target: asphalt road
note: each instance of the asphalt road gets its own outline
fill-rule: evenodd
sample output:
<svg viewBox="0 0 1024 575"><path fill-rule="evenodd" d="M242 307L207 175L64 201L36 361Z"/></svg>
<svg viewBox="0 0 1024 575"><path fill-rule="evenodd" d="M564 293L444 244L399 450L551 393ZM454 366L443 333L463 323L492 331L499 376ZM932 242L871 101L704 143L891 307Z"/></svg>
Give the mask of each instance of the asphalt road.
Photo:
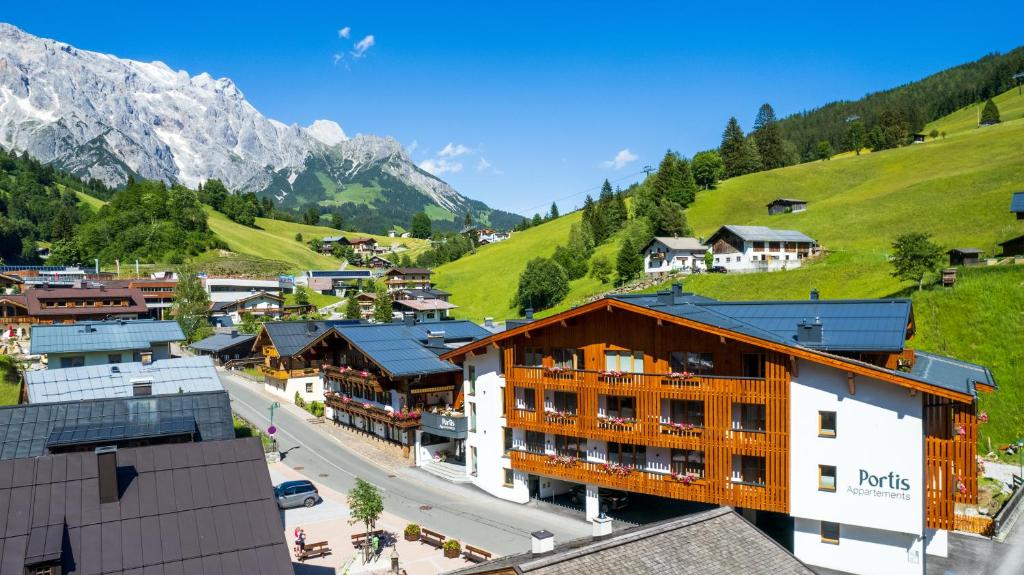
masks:
<svg viewBox="0 0 1024 575"><path fill-rule="evenodd" d="M283 400L279 400L283 407L274 414L279 448L284 455L283 462L293 468L303 468L299 471L312 480L342 492L347 492L359 477L379 487L383 491L385 510L407 520L501 555L530 550L530 532L542 529L552 532L558 542L589 535L591 526L573 513L554 510L550 506L520 505L497 499L470 485L451 484L417 469L405 468L393 473L378 466L348 449L339 440L320 431L306 421L307 413ZM230 393L232 409L238 414L264 430L269 426L269 405L275 398L263 392L262 386L220 369L222 384Z"/></svg>

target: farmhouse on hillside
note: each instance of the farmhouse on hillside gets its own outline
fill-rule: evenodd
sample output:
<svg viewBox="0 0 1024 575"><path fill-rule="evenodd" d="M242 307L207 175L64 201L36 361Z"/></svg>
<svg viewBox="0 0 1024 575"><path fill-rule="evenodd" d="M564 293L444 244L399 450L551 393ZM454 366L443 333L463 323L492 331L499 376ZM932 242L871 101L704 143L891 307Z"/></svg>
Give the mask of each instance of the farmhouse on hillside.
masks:
<svg viewBox="0 0 1024 575"><path fill-rule="evenodd" d="M798 199L778 198L767 204L768 212L769 215L775 215L785 213L793 213L805 211L807 208L807 201Z"/></svg>
<svg viewBox="0 0 1024 575"><path fill-rule="evenodd" d="M643 248L644 262L644 270L646 274L665 274L671 272L688 272L705 268L705 254L709 248L698 239L691 237L655 237Z"/></svg>
<svg viewBox="0 0 1024 575"><path fill-rule="evenodd" d="M731 272L752 272L773 271L800 267L802 260L816 255L820 252L817 242L803 233L792 230L779 230L761 226L724 225L705 242L711 247L714 257L714 266L720 266Z"/></svg>

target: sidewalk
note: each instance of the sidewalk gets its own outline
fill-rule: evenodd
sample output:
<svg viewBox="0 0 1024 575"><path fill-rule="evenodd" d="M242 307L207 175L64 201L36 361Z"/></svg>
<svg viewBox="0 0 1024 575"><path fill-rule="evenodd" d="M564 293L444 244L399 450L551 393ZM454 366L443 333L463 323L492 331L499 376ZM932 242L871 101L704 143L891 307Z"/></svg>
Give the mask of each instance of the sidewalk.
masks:
<svg viewBox="0 0 1024 575"><path fill-rule="evenodd" d="M346 502L346 495L317 483L322 502L311 508L299 508L282 511L285 540L288 542L297 575L323 574L325 567L333 573L346 566L352 571L363 573L382 572L379 570L363 570L361 552L351 544L351 535L364 532L363 524L349 525L349 512ZM422 543L404 541L403 534L407 521L385 510L377 524L377 529L382 529L392 535L399 554L400 567L410 575L434 575L473 565L463 558L452 559L445 558L441 550ZM303 563L298 562L292 549L295 528L300 526L306 531L306 541L310 543L327 541L333 553L325 557L310 559ZM275 484L286 480L307 479L302 474L281 463L269 464L271 478ZM382 548L378 564L389 572L392 546Z"/></svg>

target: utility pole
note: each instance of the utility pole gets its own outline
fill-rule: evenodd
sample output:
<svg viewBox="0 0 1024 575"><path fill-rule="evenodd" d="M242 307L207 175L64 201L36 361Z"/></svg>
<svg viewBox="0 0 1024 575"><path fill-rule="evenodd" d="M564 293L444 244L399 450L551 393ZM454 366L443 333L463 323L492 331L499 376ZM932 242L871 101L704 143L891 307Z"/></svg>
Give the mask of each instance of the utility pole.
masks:
<svg viewBox="0 0 1024 575"><path fill-rule="evenodd" d="M642 170L646 175L646 177L649 177L650 173L654 170L652 166L650 165L645 165L643 169Z"/></svg>

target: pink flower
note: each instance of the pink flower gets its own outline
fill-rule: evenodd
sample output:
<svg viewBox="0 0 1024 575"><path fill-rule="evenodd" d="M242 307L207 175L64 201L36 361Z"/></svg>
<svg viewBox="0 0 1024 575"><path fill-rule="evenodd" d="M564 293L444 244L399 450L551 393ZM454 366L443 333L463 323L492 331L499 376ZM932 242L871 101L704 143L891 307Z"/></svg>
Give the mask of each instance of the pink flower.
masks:
<svg viewBox="0 0 1024 575"><path fill-rule="evenodd" d="M989 418L989 417L986 411L982 411L978 414L977 418L979 422L984 423L988 422Z"/></svg>
<svg viewBox="0 0 1024 575"><path fill-rule="evenodd" d="M966 436L966 429L963 425L959 425L956 427L956 431L957 435L962 436Z"/></svg>

